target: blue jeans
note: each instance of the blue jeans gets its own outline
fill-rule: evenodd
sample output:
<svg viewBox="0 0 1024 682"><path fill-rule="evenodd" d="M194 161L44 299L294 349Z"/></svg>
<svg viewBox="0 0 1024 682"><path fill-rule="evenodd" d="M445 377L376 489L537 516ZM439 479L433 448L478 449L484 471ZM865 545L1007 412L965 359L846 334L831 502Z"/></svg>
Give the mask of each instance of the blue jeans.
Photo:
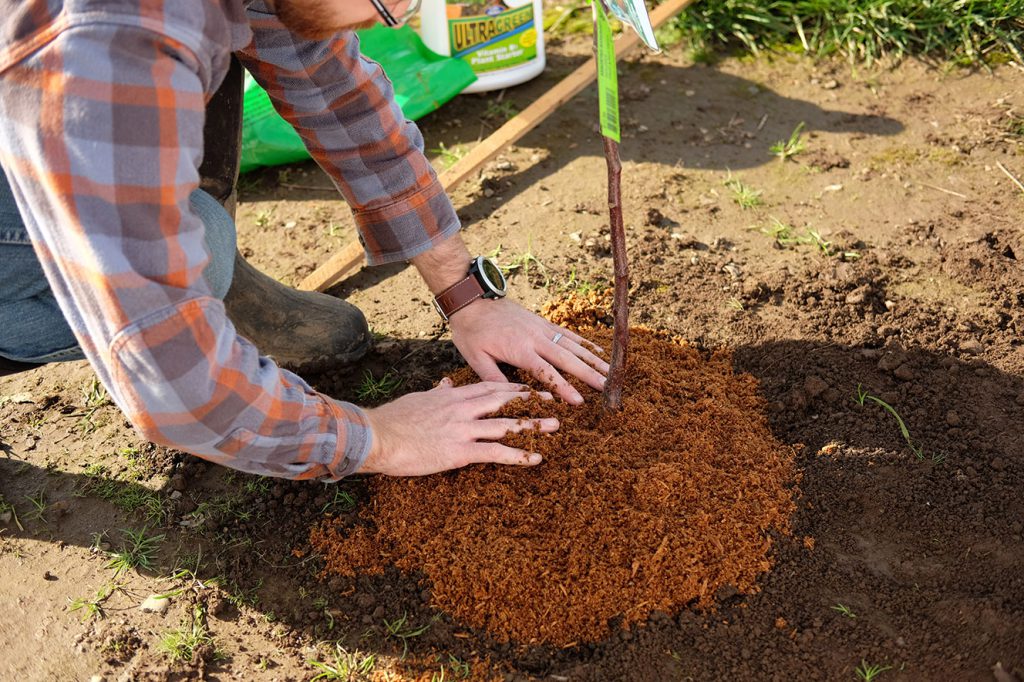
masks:
<svg viewBox="0 0 1024 682"><path fill-rule="evenodd" d="M0 172L0 355L10 360L31 363L43 363L84 359L83 354L51 290L32 245L4 173ZM191 209L205 224L205 241L211 258L203 274L215 296L224 299L232 281L236 243L235 223L221 205L207 193L197 189L190 196Z"/></svg>

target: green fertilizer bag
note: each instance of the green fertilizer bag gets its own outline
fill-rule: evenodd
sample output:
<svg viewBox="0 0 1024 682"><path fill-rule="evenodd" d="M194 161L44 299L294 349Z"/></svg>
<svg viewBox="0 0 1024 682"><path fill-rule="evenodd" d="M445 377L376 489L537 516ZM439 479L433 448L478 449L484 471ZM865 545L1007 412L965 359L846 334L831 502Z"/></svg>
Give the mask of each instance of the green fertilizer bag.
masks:
<svg viewBox="0 0 1024 682"><path fill-rule="evenodd" d="M395 98L407 119L416 120L436 109L451 99L477 78L472 69L464 60L440 56L427 49L414 30L406 26L396 29L379 26L358 32L362 55L380 63L395 89ZM246 73L243 109L241 172L245 173L259 167L284 164L308 159L309 155L299 135L274 109L267 93Z"/></svg>

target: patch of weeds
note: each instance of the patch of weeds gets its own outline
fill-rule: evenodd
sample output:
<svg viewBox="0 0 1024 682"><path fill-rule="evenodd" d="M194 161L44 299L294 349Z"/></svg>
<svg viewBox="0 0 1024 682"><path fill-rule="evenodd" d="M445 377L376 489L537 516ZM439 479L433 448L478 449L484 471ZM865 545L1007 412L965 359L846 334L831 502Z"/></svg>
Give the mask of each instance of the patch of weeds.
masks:
<svg viewBox="0 0 1024 682"><path fill-rule="evenodd" d="M350 511L356 507L356 500L349 492L344 490L339 487L336 487L333 498L323 506L320 513L325 513L329 511L337 511L346 512Z"/></svg>
<svg viewBox="0 0 1024 682"><path fill-rule="evenodd" d="M68 610L72 612L82 610L81 622L84 622L93 617L104 618L106 614L102 604L114 594L121 586L111 582L100 587L92 598L85 597L73 599L68 599L69 603Z"/></svg>
<svg viewBox="0 0 1024 682"><path fill-rule="evenodd" d="M904 421L892 406L881 399L865 391L859 383L855 400L862 407L867 399L881 407L889 413L896 419L901 433L907 444L911 450L919 460L924 458L923 449L915 445L912 440L908 429Z"/></svg>
<svg viewBox="0 0 1024 682"><path fill-rule="evenodd" d="M450 168L462 158L466 154L466 150L460 145L450 148L441 142L437 148L431 149L429 151L438 155L444 169Z"/></svg>
<svg viewBox="0 0 1024 682"><path fill-rule="evenodd" d="M321 680L335 680L344 681L369 679L376 664L376 656L372 654L364 654L357 651L350 652L340 646L337 646L331 663L310 659L306 663L320 672L312 678L310 682Z"/></svg>
<svg viewBox="0 0 1024 682"><path fill-rule="evenodd" d="M172 662L180 662L185 663L193 661L197 653L201 655L203 649L212 649L213 657L218 658L223 657L217 646L216 641L209 631L206 622L206 611L201 605L195 605L190 616L185 619L179 627L166 633L160 640L158 644L158 649L168 655Z"/></svg>
<svg viewBox="0 0 1024 682"><path fill-rule="evenodd" d="M161 525L168 519L169 511L165 505L165 500L160 494L137 483L127 482L106 476L107 466L100 464L89 464L84 472L88 478L81 490L85 493L92 494L127 513L141 512L147 524Z"/></svg>
<svg viewBox="0 0 1024 682"><path fill-rule="evenodd" d="M45 513L48 507L45 491L40 490L35 495L25 496L32 506L32 510L25 514L24 517L27 520L37 520L46 525Z"/></svg>
<svg viewBox="0 0 1024 682"><path fill-rule="evenodd" d="M374 377L371 371L367 370L362 382L356 391L357 399L365 401L382 401L390 398L393 394L403 383L403 378L388 370L379 378Z"/></svg>
<svg viewBox="0 0 1024 682"><path fill-rule="evenodd" d="M859 252L852 250L843 250L836 248L832 242L826 239L816 230L812 228L806 228L803 234L797 236L795 227L781 221L773 216L767 225L761 227L760 232L775 240L776 244L782 248L803 245L811 245L827 257L837 257L845 261L853 261L862 257Z"/></svg>
<svg viewBox="0 0 1024 682"><path fill-rule="evenodd" d="M269 226L273 218L275 211L274 207L257 212L254 221L257 227L261 228L265 228Z"/></svg>
<svg viewBox="0 0 1024 682"><path fill-rule="evenodd" d="M443 682L454 679L468 679L471 673L471 665L467 662L463 661L451 654L447 654L447 660L446 662L439 653L435 659L442 664L438 672L432 673L431 682Z"/></svg>
<svg viewBox="0 0 1024 682"><path fill-rule="evenodd" d="M728 300L726 304L728 308L736 311L743 312L745 309L743 302L737 298L733 297Z"/></svg>
<svg viewBox="0 0 1024 682"><path fill-rule="evenodd" d="M406 613L393 621L383 620L386 639L397 639L401 640L403 648L401 659L404 660L408 652L408 640L418 637L425 633L432 626L432 622L416 627L409 625L407 621L408 617Z"/></svg>
<svg viewBox="0 0 1024 682"><path fill-rule="evenodd" d="M273 480L269 477L261 476L250 476L244 481L243 488L246 493L254 495L263 495L269 492L273 484Z"/></svg>
<svg viewBox="0 0 1024 682"><path fill-rule="evenodd" d="M345 230L344 230L343 226L333 221L330 221L327 228L325 229L324 234L329 237L340 238L344 235Z"/></svg>
<svg viewBox="0 0 1024 682"><path fill-rule="evenodd" d="M147 527L137 531L121 529L125 539L120 550L111 552L106 568L113 569L115 578L124 572L139 569L153 571L155 559L159 544L165 539L165 535L146 536Z"/></svg>
<svg viewBox="0 0 1024 682"><path fill-rule="evenodd" d="M244 522L252 520L254 516L254 512L246 507L246 501L239 497L217 497L212 499L201 501L193 511L187 516L190 520L187 525L194 527L206 524L215 525L228 518Z"/></svg>
<svg viewBox="0 0 1024 682"><path fill-rule="evenodd" d="M842 615L849 618L854 619L857 617L850 607L840 603L830 607L831 609L836 611Z"/></svg>
<svg viewBox="0 0 1024 682"><path fill-rule="evenodd" d="M532 240L528 240L527 248L523 253L513 256L502 268L507 278L522 271L528 282L531 282L531 267L538 276L543 278L542 286L547 287L549 283L550 279L547 273L547 268L532 252Z"/></svg>
<svg viewBox="0 0 1024 682"><path fill-rule="evenodd" d="M593 292L602 290L607 288L607 284L600 281L594 282L578 279L577 272L574 266L570 271L569 277L566 282L559 286L560 291L564 291L573 292L584 297Z"/></svg>
<svg viewBox="0 0 1024 682"><path fill-rule="evenodd" d="M800 122L793 131L788 140L779 141L770 147L771 153L779 158L783 162L787 161L806 150L806 145L803 139L802 134L805 127L805 122Z"/></svg>
<svg viewBox="0 0 1024 682"><path fill-rule="evenodd" d="M69 416L80 418L77 427L82 435L87 435L95 431L101 424L97 424L94 420L95 413L101 408L111 403L103 384L94 376L83 391L84 405L84 410Z"/></svg>
<svg viewBox="0 0 1024 682"><path fill-rule="evenodd" d="M732 192L732 198L734 202L744 210L754 208L763 204L762 196L763 192L761 190L757 190L738 179L730 176L724 181L724 185Z"/></svg>
<svg viewBox="0 0 1024 682"><path fill-rule="evenodd" d="M873 665L869 665L863 658L860 665L855 670L858 679L864 682L871 682L883 672L891 669L891 666Z"/></svg>
<svg viewBox="0 0 1024 682"><path fill-rule="evenodd" d="M505 121L514 117L520 112L515 103L509 100L500 100L496 99L490 101L482 116L486 120L498 119Z"/></svg>
<svg viewBox="0 0 1024 682"><path fill-rule="evenodd" d="M1011 115L1007 124L1006 125L1006 129L1009 134L1016 137L1024 138L1024 117L1020 117Z"/></svg>

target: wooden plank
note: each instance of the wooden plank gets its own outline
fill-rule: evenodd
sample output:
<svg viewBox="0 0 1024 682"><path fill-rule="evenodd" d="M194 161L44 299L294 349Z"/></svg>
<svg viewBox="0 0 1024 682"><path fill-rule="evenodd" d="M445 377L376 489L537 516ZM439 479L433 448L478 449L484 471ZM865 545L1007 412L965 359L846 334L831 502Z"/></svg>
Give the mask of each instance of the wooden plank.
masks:
<svg viewBox="0 0 1024 682"><path fill-rule="evenodd" d="M472 149L455 164L438 177L447 193L475 173L501 151L521 138L542 122L553 112L589 85L597 76L596 60L591 58L539 98ZM350 272L362 264L363 250L358 240L353 240L307 277L299 285L298 289L322 291L342 280ZM669 0L655 8L651 15L652 26L656 29L680 12L695 0ZM615 42L616 59L640 43L640 37L628 27Z"/></svg>

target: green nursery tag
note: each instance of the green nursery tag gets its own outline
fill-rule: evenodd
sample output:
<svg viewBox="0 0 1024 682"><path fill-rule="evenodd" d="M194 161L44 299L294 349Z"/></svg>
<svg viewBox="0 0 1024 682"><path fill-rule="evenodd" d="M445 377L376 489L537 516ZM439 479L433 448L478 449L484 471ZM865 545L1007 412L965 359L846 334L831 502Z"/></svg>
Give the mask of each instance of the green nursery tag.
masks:
<svg viewBox="0 0 1024 682"><path fill-rule="evenodd" d="M620 143L619 100L617 81L617 71L614 44L607 16L600 0L592 0L595 12L597 53L596 57L599 94L599 114L602 135Z"/></svg>

